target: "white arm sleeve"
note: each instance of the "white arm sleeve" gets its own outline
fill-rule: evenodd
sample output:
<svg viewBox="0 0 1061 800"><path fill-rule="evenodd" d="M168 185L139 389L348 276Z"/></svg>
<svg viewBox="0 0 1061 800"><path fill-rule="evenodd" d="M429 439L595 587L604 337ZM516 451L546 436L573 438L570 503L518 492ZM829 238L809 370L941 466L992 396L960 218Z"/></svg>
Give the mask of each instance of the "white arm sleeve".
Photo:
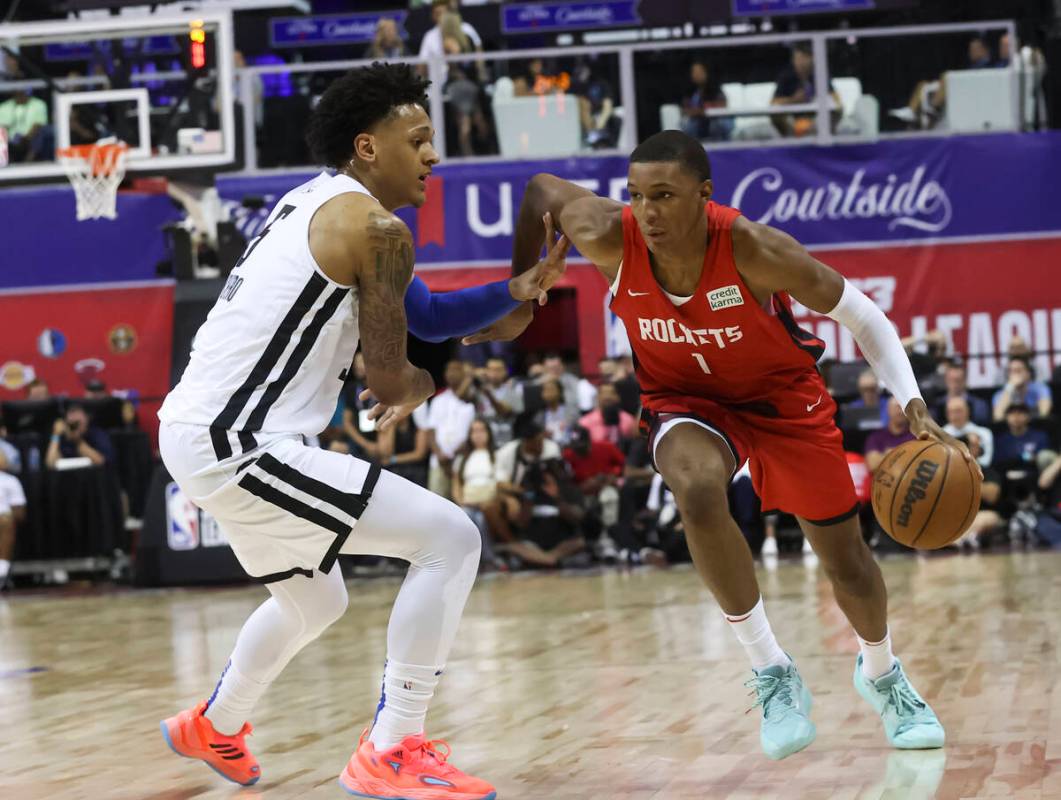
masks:
<svg viewBox="0 0 1061 800"><path fill-rule="evenodd" d="M912 399L922 397L907 354L891 323L877 305L855 286L845 280L843 292L838 303L827 315L849 329L874 372L883 385L894 395L904 410Z"/></svg>

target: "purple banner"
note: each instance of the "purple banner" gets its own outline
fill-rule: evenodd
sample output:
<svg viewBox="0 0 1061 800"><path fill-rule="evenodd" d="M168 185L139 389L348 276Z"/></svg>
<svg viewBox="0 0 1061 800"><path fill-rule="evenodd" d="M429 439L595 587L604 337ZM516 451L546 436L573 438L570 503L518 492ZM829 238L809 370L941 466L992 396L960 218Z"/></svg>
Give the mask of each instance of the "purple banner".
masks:
<svg viewBox="0 0 1061 800"><path fill-rule="evenodd" d="M789 147L724 150L711 154L716 201L738 206L748 218L783 229L808 246L824 246L882 242L896 243L962 237L1000 237L1044 231L1061 231L1061 208L1054 198L1054 187L1061 185L1061 132L1033 134L1000 134L911 140L827 147ZM534 173L545 171L578 182L599 194L626 202L626 159L621 157L586 158L545 161L501 162L436 168L436 185L423 209L399 211L415 233L418 264L506 263L510 257L514 223L525 186ZM269 204L310 175L258 178L219 178L219 191L234 209L245 194L269 194ZM266 212L244 213L241 224L246 233L255 233Z"/></svg>
<svg viewBox="0 0 1061 800"><path fill-rule="evenodd" d="M874 8L874 0L733 0L733 10L734 16L753 16L832 12L834 13L858 10L865 10Z"/></svg>

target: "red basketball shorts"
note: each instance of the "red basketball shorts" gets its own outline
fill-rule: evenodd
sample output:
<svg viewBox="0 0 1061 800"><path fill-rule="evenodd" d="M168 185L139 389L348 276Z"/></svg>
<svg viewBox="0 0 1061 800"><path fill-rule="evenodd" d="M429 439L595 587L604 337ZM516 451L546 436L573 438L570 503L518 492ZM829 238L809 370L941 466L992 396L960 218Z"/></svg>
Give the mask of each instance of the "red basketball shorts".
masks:
<svg viewBox="0 0 1061 800"><path fill-rule="evenodd" d="M644 398L643 422L647 430L654 465L657 444L674 428L684 422L692 422L713 432L723 439L733 454L737 469L748 460L754 488L765 510L781 510L820 525L836 524L858 513L858 504L851 475L842 445L842 435L834 421L836 406L818 372L809 372L784 391L760 401L741 405L724 404L700 397L655 394Z"/></svg>

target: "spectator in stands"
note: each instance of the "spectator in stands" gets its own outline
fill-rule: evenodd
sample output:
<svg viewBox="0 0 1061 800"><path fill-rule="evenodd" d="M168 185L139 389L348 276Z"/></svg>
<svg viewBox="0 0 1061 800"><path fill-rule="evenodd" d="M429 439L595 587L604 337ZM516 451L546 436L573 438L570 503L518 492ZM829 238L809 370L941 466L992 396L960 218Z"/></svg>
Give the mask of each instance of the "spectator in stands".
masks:
<svg viewBox="0 0 1061 800"><path fill-rule="evenodd" d="M998 68L1006 68L1010 66L1012 57L1010 36L1007 32L1002 34L998 41L998 56L991 66Z"/></svg>
<svg viewBox="0 0 1061 800"><path fill-rule="evenodd" d="M632 358L629 354L615 358L616 366L612 378L606 381L614 384L620 395L622 408L635 417L640 413L640 387L637 380Z"/></svg>
<svg viewBox="0 0 1061 800"><path fill-rule="evenodd" d="M584 145L594 149L616 147L621 121L614 115L615 105L614 91L610 83L587 61L581 61L576 69L571 91L578 99Z"/></svg>
<svg viewBox="0 0 1061 800"><path fill-rule="evenodd" d="M0 505L6 504L10 509L16 524L22 523L26 516L26 497L18 475L22 469L21 455L18 449L7 440L7 427L0 423ZM4 558L0 553L0 559Z"/></svg>
<svg viewBox="0 0 1061 800"><path fill-rule="evenodd" d="M9 161L16 162L49 161L54 158L54 131L48 123L48 108L46 103L39 98L29 95L26 90L21 89L14 92L13 96L0 104L0 127L7 128Z"/></svg>
<svg viewBox="0 0 1061 800"><path fill-rule="evenodd" d="M1013 335L1007 344L1006 354L1009 358L1022 357L1031 360L1035 354L1025 338L1019 335Z"/></svg>
<svg viewBox="0 0 1061 800"><path fill-rule="evenodd" d="M793 47L789 66L784 69L776 80L776 86L771 105L790 105L811 103L815 102L816 94L813 53L810 45L801 43ZM806 136L816 133L816 115L812 113L787 116L778 115L773 117L774 124L783 136ZM834 109L840 109L839 97L830 85Z"/></svg>
<svg viewBox="0 0 1061 800"><path fill-rule="evenodd" d="M44 381L40 379L34 379L26 386L26 400L49 400L51 396L48 384Z"/></svg>
<svg viewBox="0 0 1061 800"><path fill-rule="evenodd" d="M390 17L381 17L377 23L375 35L373 41L364 52L363 57L369 59L389 60L399 58L407 54L407 50L405 44L398 34L398 29L395 19Z"/></svg>
<svg viewBox="0 0 1061 800"><path fill-rule="evenodd" d="M1037 520L1037 535L1040 541L1055 548L1061 547L1061 478L1061 455L1055 455L1049 463L1044 465L1038 480L1038 486L1044 497L1043 508Z"/></svg>
<svg viewBox="0 0 1061 800"><path fill-rule="evenodd" d="M624 454L611 442L594 442L585 428L579 426L574 429L570 438L570 446L563 451L563 457L569 466L576 485L589 502L588 507L603 531L610 529L618 522L620 499L619 491L625 466ZM614 543L610 543L612 547L611 557L615 556Z"/></svg>
<svg viewBox="0 0 1061 800"><path fill-rule="evenodd" d="M943 331L936 329L921 334L904 337L901 341L910 360L911 366L922 392L930 397L941 393L943 380L939 369L945 362L949 339Z"/></svg>
<svg viewBox="0 0 1061 800"><path fill-rule="evenodd" d="M528 61L524 72L515 76L513 80L513 88L515 96L542 95L567 92L571 85L570 75L550 64L548 65L540 58L533 58Z"/></svg>
<svg viewBox="0 0 1061 800"><path fill-rule="evenodd" d="M865 449L866 466L871 473L875 473L885 455L899 445L905 442L914 440L914 436L910 431L909 422L898 401L893 397L888 400L887 410L888 418L886 427L871 433L866 440Z"/></svg>
<svg viewBox="0 0 1061 800"><path fill-rule="evenodd" d="M459 451L454 461L452 492L454 502L462 506L479 528L482 540L481 563L496 564L488 523L483 510L495 502L497 495L497 480L495 466L495 447L491 428L487 420L476 417L471 426L468 438Z"/></svg>
<svg viewBox="0 0 1061 800"><path fill-rule="evenodd" d="M0 497L0 591L5 588L9 578L11 561L14 551L16 531L16 524L11 509L6 505L4 500Z"/></svg>
<svg viewBox="0 0 1061 800"><path fill-rule="evenodd" d="M444 497L450 497L450 479L453 458L460 447L467 439L471 424L475 417L475 407L469 400L473 376L471 365L459 360L452 360L446 364L444 376L446 388L430 401L428 420L428 427L431 431L431 457L428 489Z"/></svg>
<svg viewBox="0 0 1061 800"><path fill-rule="evenodd" d="M523 387L521 383L509 374L508 367L503 358L494 357L487 360L482 372L473 382L477 414L486 420L490 424L495 445L499 447L512 440L512 425L516 416L524 411Z"/></svg>
<svg viewBox="0 0 1061 800"><path fill-rule="evenodd" d="M946 102L947 84L945 75L931 81L922 81L917 84L912 92L908 106L891 112L893 116L910 123L918 123L921 128L930 128L937 124L942 117ZM984 38L978 34L969 39L967 47L967 60L964 69L984 69L1003 64L992 63L990 50Z"/></svg>
<svg viewBox="0 0 1061 800"><path fill-rule="evenodd" d="M430 59L442 57L445 53L444 37L440 24L445 13L451 9L448 0L433 0L431 4L434 26L426 32L422 40L419 55L420 59ZM468 23L461 20L460 29L470 40L475 49L482 49L482 40L475 28Z"/></svg>
<svg viewBox="0 0 1061 800"><path fill-rule="evenodd" d="M1005 414L1007 431L1000 436L995 444L994 465L1000 469L1004 469L1019 465L1033 465L1042 466L1051 462L1054 455L1049 437L1045 431L1030 426L1032 411L1026 403L1015 402L1008 405Z"/></svg>
<svg viewBox="0 0 1061 800"><path fill-rule="evenodd" d="M72 404L67 407L64 418L56 420L45 460L46 466L50 469L54 469L60 459L83 457L88 458L94 466L102 466L113 461L113 448L108 435L103 431L91 425L90 420L82 405Z"/></svg>
<svg viewBox="0 0 1061 800"><path fill-rule="evenodd" d="M104 382L98 378L93 378L85 384L84 398L89 399L101 399L111 396L107 390Z"/></svg>
<svg viewBox="0 0 1061 800"><path fill-rule="evenodd" d="M1009 360L1007 367L1007 381L1005 386L996 393L993 399L993 418L997 423L1007 418L1007 409L1014 404L1023 404L1033 410L1036 417L1048 417L1052 407L1052 397L1050 389L1046 384L1033 380L1033 373L1030 361L1024 357L1014 357Z"/></svg>
<svg viewBox="0 0 1061 800"><path fill-rule="evenodd" d="M607 441L624 450L637 432L637 423L635 418L621 408L620 396L614 384L601 384L598 389L597 409L586 414L579 420L579 424L588 430L593 441Z"/></svg>
<svg viewBox="0 0 1061 800"><path fill-rule="evenodd" d="M484 153L491 134L490 127L480 101L481 85L488 81L484 62L449 62L448 76L444 88L446 98L455 117L458 136L459 155L470 156L480 151ZM442 32L445 55L473 54L482 51L463 30L460 14L452 11L445 11L438 26ZM479 148L474 145L477 140Z"/></svg>
<svg viewBox="0 0 1061 800"><path fill-rule="evenodd" d="M968 530L957 542L960 547L979 548L985 535L1004 527L1005 521L1000 512L1003 479L999 472L990 466L983 466L983 481L981 487L980 507ZM957 437L968 446L971 454L983 465L983 457L984 453L979 436L974 431L966 435Z"/></svg>
<svg viewBox="0 0 1061 800"><path fill-rule="evenodd" d="M969 393L967 385L967 373L965 365L958 361L951 361L946 364L943 376L945 388L945 395L937 405L935 416L938 422L947 419L946 406L948 401L953 398L959 398L965 400L969 407L971 420L977 425L984 426L990 423L991 419L990 408L985 400Z"/></svg>
<svg viewBox="0 0 1061 800"><path fill-rule="evenodd" d="M644 546L643 535L645 519L642 513L645 508L651 485L656 473L652 465L646 437L637 437L632 441L626 456L623 479L620 489L620 503L618 521L612 534L619 548L620 559L624 561L637 560L631 558Z"/></svg>
<svg viewBox="0 0 1061 800"><path fill-rule="evenodd" d="M346 438L347 452L370 461L376 460L379 454L376 443L377 435L374 422L366 418L373 401L365 402L361 400L361 394L367 386L363 353L359 349L352 362L352 371L343 390L341 399L344 406L342 413L342 428Z"/></svg>
<svg viewBox="0 0 1061 800"><path fill-rule="evenodd" d="M857 382L857 390L860 396L847 405L853 408L878 408L880 413L881 427L887 426L889 418L888 407L888 398L882 395L877 377L872 369L867 368L859 376Z"/></svg>
<svg viewBox="0 0 1061 800"><path fill-rule="evenodd" d="M559 353L551 352L546 354L542 361L537 382L542 383L551 379L559 382L563 390L564 402L577 416L578 410L579 378L567 370L564 360Z"/></svg>
<svg viewBox="0 0 1061 800"><path fill-rule="evenodd" d="M725 117L710 117L705 112L709 109L726 108L727 100L719 85L713 78L705 61L698 60L693 62L690 68L691 91L683 98L681 127L684 132L700 140L722 141L729 139L733 128L733 119Z"/></svg>
<svg viewBox="0 0 1061 800"><path fill-rule="evenodd" d="M415 413L401 420L395 427L379 433L374 446L376 458L384 468L418 485L426 487L428 480L428 461L430 454L430 432L418 424L417 417L423 419L423 415Z"/></svg>
<svg viewBox="0 0 1061 800"><path fill-rule="evenodd" d="M554 441L562 447L568 444L572 432L578 423L578 412L573 406L566 402L564 391L560 382L554 379L547 379L542 383L543 425L549 438Z"/></svg>
<svg viewBox="0 0 1061 800"><path fill-rule="evenodd" d="M957 438L973 435L977 437L979 447L981 454L977 459L982 468L992 464L994 452L993 432L989 429L973 423L970 416L970 407L964 398L958 397L952 397L946 401L946 418L947 424L943 426L943 430Z"/></svg>

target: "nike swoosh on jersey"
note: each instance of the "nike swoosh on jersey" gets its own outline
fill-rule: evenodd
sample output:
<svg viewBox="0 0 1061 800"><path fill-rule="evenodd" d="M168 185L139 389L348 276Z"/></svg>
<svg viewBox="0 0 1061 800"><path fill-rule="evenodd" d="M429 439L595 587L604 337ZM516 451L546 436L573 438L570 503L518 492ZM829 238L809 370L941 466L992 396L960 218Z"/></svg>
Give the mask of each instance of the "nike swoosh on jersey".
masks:
<svg viewBox="0 0 1061 800"><path fill-rule="evenodd" d="M650 292L635 292L628 289L629 296L633 297L646 296L650 294Z"/></svg>
<svg viewBox="0 0 1061 800"><path fill-rule="evenodd" d="M820 395L816 402L807 406L806 408L807 412L811 412L815 408L821 403L823 399L823 395Z"/></svg>

